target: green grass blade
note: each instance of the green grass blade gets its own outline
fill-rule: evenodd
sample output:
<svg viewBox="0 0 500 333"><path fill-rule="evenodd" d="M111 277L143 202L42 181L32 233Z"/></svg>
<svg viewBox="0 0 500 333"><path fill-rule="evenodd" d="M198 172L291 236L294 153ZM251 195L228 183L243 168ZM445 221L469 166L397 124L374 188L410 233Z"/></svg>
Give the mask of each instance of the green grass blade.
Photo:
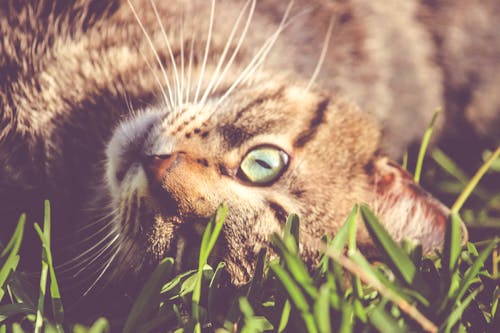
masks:
<svg viewBox="0 0 500 333"><path fill-rule="evenodd" d="M459 256L461 251L461 220L457 213L452 213L448 219L447 227L445 233L445 238L443 250L443 257L442 262L444 278L445 283L450 284L447 286L448 290L448 299L453 294L458 287L459 274L457 265Z"/></svg>
<svg viewBox="0 0 500 333"><path fill-rule="evenodd" d="M347 220L348 230L348 247L349 251L353 251L356 250L357 246L357 218L356 220L357 214L357 205L355 205L355 206L351 212L351 213Z"/></svg>
<svg viewBox="0 0 500 333"><path fill-rule="evenodd" d="M25 333L25 332L19 323L17 323L17 322L13 324L11 330L12 328L12 333Z"/></svg>
<svg viewBox="0 0 500 333"><path fill-rule="evenodd" d="M125 323L123 331L125 333L133 333L138 332L138 327L142 326L145 320L149 320L158 308L160 301L160 291L173 270L173 258L163 258L160 262L146 282L139 295L134 303Z"/></svg>
<svg viewBox="0 0 500 333"><path fill-rule="evenodd" d="M298 251L300 225L298 216L295 214L290 214L287 219L285 226L284 234L283 239L285 243L289 246L293 246L294 251Z"/></svg>
<svg viewBox="0 0 500 333"><path fill-rule="evenodd" d="M455 178L465 186L469 180L469 178L465 172L450 158L441 150L438 148L434 148L431 153L432 159L444 170L449 174Z"/></svg>
<svg viewBox="0 0 500 333"><path fill-rule="evenodd" d="M377 328L379 332L390 333L406 333L408 329L401 327L395 319L387 313L387 312L384 308L385 303L381 303L381 304L377 306L370 312L369 317L371 323Z"/></svg>
<svg viewBox="0 0 500 333"><path fill-rule="evenodd" d="M241 330L241 333L248 333L261 332L268 331L273 329L273 327L265 317L259 316L255 316L254 312L248 300L244 297L239 297L239 307L241 311L244 316L244 325Z"/></svg>
<svg viewBox="0 0 500 333"><path fill-rule="evenodd" d="M179 298L187 294L192 292L193 288L186 288L185 282L196 274L197 270L190 270L179 274L165 284L162 288L161 292L162 298L171 301Z"/></svg>
<svg viewBox="0 0 500 333"><path fill-rule="evenodd" d="M278 331L279 333L284 332L286 328L289 321L290 316L291 312L291 305L289 300L286 300L283 306L282 312L280 318L278 329Z"/></svg>
<svg viewBox="0 0 500 333"><path fill-rule="evenodd" d="M20 259L18 255L22 240L23 239L25 223L26 219L26 215L22 214L19 220L15 230L13 234L5 249L1 252L0 258L6 257L5 261L0 269L0 302L5 294L5 284L11 272L15 271L18 265Z"/></svg>
<svg viewBox="0 0 500 333"><path fill-rule="evenodd" d="M314 316L320 333L331 333L330 308L330 288L325 284L320 288L316 302L314 305Z"/></svg>
<svg viewBox="0 0 500 333"><path fill-rule="evenodd" d="M311 314L307 300L298 284L294 281L288 272L276 262L270 263L270 267L276 275L289 295L292 302L295 306L300 312L303 320L307 328L309 333L314 333L318 332L314 319L313 315Z"/></svg>
<svg viewBox="0 0 500 333"><path fill-rule="evenodd" d="M363 269L363 273L368 279L372 281L376 281L389 290L390 290L397 294L403 299L409 302L414 301L408 296L411 296L419 301L423 306L429 306L429 301L423 296L416 291L406 289L402 290L395 282L391 281L383 274L378 270L375 269L362 254L359 250L356 251L349 254L349 258L359 266Z"/></svg>
<svg viewBox="0 0 500 333"><path fill-rule="evenodd" d="M22 240L24 232L24 228L26 219L26 215L22 214L19 219L17 225L13 234L7 245L2 251L0 254L0 258L1 258L5 257L8 253L12 253L17 254L19 250Z"/></svg>
<svg viewBox="0 0 500 333"><path fill-rule="evenodd" d="M110 332L110 326L108 321L104 318L98 318L90 328L89 327L88 333L101 333Z"/></svg>
<svg viewBox="0 0 500 333"><path fill-rule="evenodd" d="M14 272L18 265L21 258L17 255L12 255L14 256L9 256L8 260L5 263L0 270L0 300L3 300L2 299L5 294L5 290L6 286L4 286L4 285L7 280L9 276L9 273Z"/></svg>
<svg viewBox="0 0 500 333"><path fill-rule="evenodd" d="M353 308L351 304L346 302L341 308L342 314L340 325L338 332L341 333L354 333L354 315L353 317L354 312Z"/></svg>
<svg viewBox="0 0 500 333"><path fill-rule="evenodd" d="M312 298L317 298L317 291L313 284L313 280L310 276L306 266L305 265L298 254L291 251L280 237L276 234L271 234L271 241L275 244L278 249L281 256L285 263L288 270L289 270L293 277L304 289Z"/></svg>
<svg viewBox="0 0 500 333"><path fill-rule="evenodd" d="M466 272L464 278L460 282L460 286L457 288L456 293L452 298L456 301L460 301L467 290L477 276L477 275L492 252L498 245L500 241L498 238L493 241L491 241L487 247L483 250L480 253L473 263Z"/></svg>
<svg viewBox="0 0 500 333"><path fill-rule="evenodd" d="M56 325L55 329L59 332L63 332L62 324L64 321L64 311L59 286L57 280L53 263L53 259L51 249L51 215L50 204L48 200L45 200L44 205L44 215L43 234L46 242L42 239L43 251L44 252L49 271L50 283L49 287L52 307L54 318Z"/></svg>
<svg viewBox="0 0 500 333"><path fill-rule="evenodd" d="M75 325L73 329L73 333L109 333L110 331L110 326L108 321L104 318L99 318L93 323L91 327L88 328L81 325Z"/></svg>
<svg viewBox="0 0 500 333"><path fill-rule="evenodd" d="M424 134L420 148L415 169L414 177L414 181L418 184L420 181L423 163L426 151L431 137L435 122L440 112L439 108L434 114L429 125Z"/></svg>
<svg viewBox="0 0 500 333"><path fill-rule="evenodd" d="M325 252L328 252L330 248L336 251L342 251L346 245L347 241L349 237L349 232L352 228L352 224L356 223L356 219L358 210L358 205L356 204L351 211L345 222L340 226L333 239L328 245ZM323 255L318 266L319 268L316 275L314 280L317 281L319 280L319 275L327 273L328 267L329 258L327 255ZM334 270L336 270L337 275L342 275L340 271L337 269L339 265L334 265Z"/></svg>
<svg viewBox="0 0 500 333"><path fill-rule="evenodd" d="M349 215L344 223L339 229L331 243L330 247L338 251L342 251L346 244L349 238L350 232L356 226L352 226L356 224L356 219L359 207L355 204Z"/></svg>
<svg viewBox="0 0 500 333"><path fill-rule="evenodd" d="M39 290L39 295L35 321L34 328L34 332L37 333L41 332L43 326L44 314L44 308L46 292L47 281L48 273L48 266L46 262L42 260L42 267L40 277Z"/></svg>
<svg viewBox="0 0 500 333"><path fill-rule="evenodd" d="M33 308L32 308L21 303L17 303L13 304L10 304L0 305L0 323L9 318L10 317L23 314L23 315L34 314Z"/></svg>
<svg viewBox="0 0 500 333"><path fill-rule="evenodd" d="M193 291L192 298L192 316L195 322L195 332L201 332L200 313L201 290L203 278L203 268L206 264L209 256L214 246L219 235L222 230L223 224L227 215L227 205L221 205L217 210L216 214L209 222L202 237L198 267L198 271L196 274L196 284Z"/></svg>
<svg viewBox="0 0 500 333"><path fill-rule="evenodd" d="M366 323L368 318L364 307L362 304L362 300L364 296L364 293L360 278L355 275L351 276L352 285L353 299L352 299L354 314L361 322ZM348 217L348 253L350 254L356 252L357 246L357 220L355 214L352 219ZM356 205L351 213L352 214L356 209Z"/></svg>
<svg viewBox="0 0 500 333"><path fill-rule="evenodd" d="M408 170L408 150L405 150L403 154L403 156L401 166L405 171Z"/></svg>
<svg viewBox="0 0 500 333"><path fill-rule="evenodd" d="M459 196L453 205L451 209L451 213L458 213L463 205L467 199L477 186L479 182L484 175L500 155L500 146L498 146L494 153L490 156L488 160L480 167L476 173L471 179L469 183L468 183L463 191Z"/></svg>
<svg viewBox="0 0 500 333"><path fill-rule="evenodd" d="M378 220L378 219L366 205L362 205L360 209L365 224L375 243L378 247L381 253L386 259L387 264L393 269L396 274L403 278L404 281L409 285L415 286L419 291L425 295L427 295L427 289L422 279L419 275L417 269L408 255L404 251L392 238Z"/></svg>
<svg viewBox="0 0 500 333"><path fill-rule="evenodd" d="M205 249L205 263L214 247L217 240L222 229L225 220L227 215L228 209L227 205L221 205L217 210L215 217L215 223L213 229L213 230L210 235L209 241L206 248Z"/></svg>
<svg viewBox="0 0 500 333"><path fill-rule="evenodd" d="M482 287L479 287L469 294L450 314L443 324L445 327L444 332L447 333L452 332L452 328L458 323L464 312L472 301L482 289Z"/></svg>
<svg viewBox="0 0 500 333"><path fill-rule="evenodd" d="M62 324L64 320L64 312L60 293L54 269L51 251L50 238L50 207L48 201L45 201L44 230L42 231L39 225L35 222L34 227L42 243L42 274L40 278L40 295L43 299L39 298L37 316L40 310L43 310L43 304L46 294L46 285L43 286L43 294L42 291L42 283L48 283L47 276L43 275L47 273L50 277L50 299L54 316L56 323L55 329L59 332L63 332ZM46 268L47 272L44 272Z"/></svg>

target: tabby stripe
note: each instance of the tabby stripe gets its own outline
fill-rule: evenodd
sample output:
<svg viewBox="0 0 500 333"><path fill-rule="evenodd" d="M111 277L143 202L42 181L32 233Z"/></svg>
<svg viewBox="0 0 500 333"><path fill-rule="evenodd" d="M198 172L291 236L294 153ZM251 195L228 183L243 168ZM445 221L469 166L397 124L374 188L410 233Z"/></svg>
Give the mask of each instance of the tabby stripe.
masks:
<svg viewBox="0 0 500 333"><path fill-rule="evenodd" d="M314 117L311 120L308 127L305 131L301 132L295 141L294 146L298 148L302 147L315 136L318 128L325 120L325 115L330 99L326 98L317 105Z"/></svg>
<svg viewBox="0 0 500 333"><path fill-rule="evenodd" d="M268 201L268 204L270 208L273 212L276 218L279 222L286 222L288 215L288 214L284 208L279 204L273 201Z"/></svg>
<svg viewBox="0 0 500 333"><path fill-rule="evenodd" d="M244 113L265 102L269 100L276 99L282 97L284 88L280 87L277 91L271 94L265 96L261 96L248 103L248 104L240 109L236 115L233 121L233 123L237 122L241 117Z"/></svg>
<svg viewBox="0 0 500 333"><path fill-rule="evenodd" d="M218 164L219 173L224 176L230 176L230 173L225 165L221 163Z"/></svg>

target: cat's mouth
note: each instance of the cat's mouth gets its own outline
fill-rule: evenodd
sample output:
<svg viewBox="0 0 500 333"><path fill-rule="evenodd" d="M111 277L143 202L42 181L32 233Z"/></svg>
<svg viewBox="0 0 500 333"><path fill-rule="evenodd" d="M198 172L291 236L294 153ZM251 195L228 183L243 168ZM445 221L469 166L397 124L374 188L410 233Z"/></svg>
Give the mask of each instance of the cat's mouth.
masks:
<svg viewBox="0 0 500 333"><path fill-rule="evenodd" d="M144 239L146 243L146 252L153 262L159 262L162 258L169 257L174 258L174 267L177 274L184 271L198 268L200 247L203 233L209 218L194 218L182 219L178 216L167 216L160 214L155 214L151 225L148 231L144 235ZM210 261L214 260L211 255Z"/></svg>
<svg viewBox="0 0 500 333"><path fill-rule="evenodd" d="M199 255L202 236L202 231L200 231L196 224L187 223L182 225L179 229L175 238L176 242L174 250L176 252L174 256L175 260L175 270L179 272L197 268L199 261Z"/></svg>

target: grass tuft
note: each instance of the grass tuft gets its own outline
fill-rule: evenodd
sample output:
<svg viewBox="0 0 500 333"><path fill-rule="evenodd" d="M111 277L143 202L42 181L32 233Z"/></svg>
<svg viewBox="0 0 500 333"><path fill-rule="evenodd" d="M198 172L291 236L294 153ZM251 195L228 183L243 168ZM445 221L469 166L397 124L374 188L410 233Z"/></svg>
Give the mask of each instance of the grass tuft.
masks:
<svg viewBox="0 0 500 333"><path fill-rule="evenodd" d="M210 264L209 259L221 232L229 208L221 206L207 225L201 241L197 269L174 274L175 259L164 258L147 280L125 318L98 318L88 325L67 322L52 260L50 230L50 205L46 201L43 225L33 224L42 244L41 271L36 289L19 269L21 247L27 217L22 214L7 246L0 245L0 332L56 332L95 333L110 332L113 322L113 331L134 332L202 332L206 331L229 332L346 332L494 332L499 326L499 297L498 254L499 238L483 237L462 247L459 211L473 219L468 221L470 228L486 225L482 222L473 225L474 218L493 219L499 191L484 185L479 189L478 182L492 165L491 173L500 173L497 169L499 148L487 156L487 160L471 179L441 151L433 150L427 163L434 161L462 188L448 221L443 252L431 257L423 257L421 245L409 240L398 243L393 240L367 205L355 206L332 240L325 235L319 264L312 269L304 263L299 253L300 233L300 218L293 214L289 216L282 235L272 234L275 255L269 256L264 248L257 255L254 275L246 285L236 288L228 285L224 262ZM384 259L383 263L371 264L357 247L356 232L359 223L364 223ZM419 157L416 173L420 175L422 162ZM426 138L418 156L425 154ZM448 183L442 188L455 188ZM480 192L468 201L471 194ZM437 187L443 184L436 180Z"/></svg>

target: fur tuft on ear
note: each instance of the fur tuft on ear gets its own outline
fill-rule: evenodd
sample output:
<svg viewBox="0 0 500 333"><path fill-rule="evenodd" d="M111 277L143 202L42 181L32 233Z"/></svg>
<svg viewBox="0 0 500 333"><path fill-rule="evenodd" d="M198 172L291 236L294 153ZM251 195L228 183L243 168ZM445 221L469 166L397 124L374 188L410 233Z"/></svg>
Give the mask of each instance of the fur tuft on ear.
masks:
<svg viewBox="0 0 500 333"><path fill-rule="evenodd" d="M376 194L373 206L375 211L393 238L400 241L406 238L416 240L422 244L423 252L429 254L435 250L443 248L446 225L450 213L449 209L414 182L410 174L398 165L384 156L374 162L373 182L376 188ZM468 238L467 229L462 222L462 243L465 244Z"/></svg>

